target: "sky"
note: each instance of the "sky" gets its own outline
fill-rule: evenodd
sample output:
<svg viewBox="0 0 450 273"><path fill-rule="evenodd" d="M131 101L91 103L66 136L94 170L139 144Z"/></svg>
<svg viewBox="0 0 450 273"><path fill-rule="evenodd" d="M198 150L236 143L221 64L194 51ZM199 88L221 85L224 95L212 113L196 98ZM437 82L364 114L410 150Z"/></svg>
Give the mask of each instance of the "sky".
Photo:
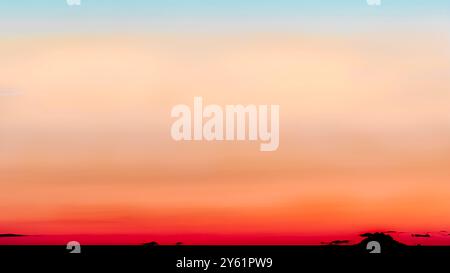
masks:
<svg viewBox="0 0 450 273"><path fill-rule="evenodd" d="M233 0L229 1L211 0L183 0L161 1L120 0L116 1L98 0L83 0L80 6L68 6L64 0L45 0L37 1L31 0L15 1L1 0L0 5L0 31L5 35L60 33L87 33L124 32L128 33L157 32L204 32L208 33L227 32L285 32L310 31L314 33L328 31L346 32L351 31L364 31L382 28L386 30L400 26L407 28L435 28L448 29L450 10L450 4L444 0L384 0L379 7L368 6L365 0L346 0L342 1L326 0L319 1L269 0Z"/></svg>
<svg viewBox="0 0 450 273"><path fill-rule="evenodd" d="M74 239L84 244L138 244L151 241L171 244L180 241L190 244L315 244L340 239L358 242L360 232L395 230L394 238L409 244L450 244L450 212L450 78L449 1L382 1L381 7L369 7L364 1L83 1L80 7L69 7L62 1L0 1L0 233L26 234L30 236L0 239L0 244L63 244ZM259 152L259 142L175 142L170 136L171 108L178 104L192 105L195 96L202 96L205 104L280 104L280 147L276 152ZM411 233L431 234L431 238L414 238Z"/></svg>

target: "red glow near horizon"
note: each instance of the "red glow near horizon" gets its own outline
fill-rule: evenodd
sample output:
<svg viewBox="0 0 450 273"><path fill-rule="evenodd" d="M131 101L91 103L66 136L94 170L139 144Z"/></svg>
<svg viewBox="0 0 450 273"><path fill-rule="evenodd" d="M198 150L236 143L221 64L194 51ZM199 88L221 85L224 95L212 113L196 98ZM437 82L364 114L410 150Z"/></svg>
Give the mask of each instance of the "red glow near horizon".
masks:
<svg viewBox="0 0 450 273"><path fill-rule="evenodd" d="M140 234L114 234L104 235L81 234L77 235L31 235L16 237L6 237L0 238L0 245L64 245L70 241L77 241L84 245L140 245L154 241L162 245L174 245L178 242L188 245L318 245L327 244L335 240L349 240L348 245L356 244L360 242L363 238L358 235L343 234L339 235L323 235L307 236L285 235L248 235L250 234L232 235L198 234L162 235ZM424 238L418 237L414 237L409 233L389 233L395 240L408 245L427 245L431 246L446 245L450 245L450 236L442 232L438 232Z"/></svg>

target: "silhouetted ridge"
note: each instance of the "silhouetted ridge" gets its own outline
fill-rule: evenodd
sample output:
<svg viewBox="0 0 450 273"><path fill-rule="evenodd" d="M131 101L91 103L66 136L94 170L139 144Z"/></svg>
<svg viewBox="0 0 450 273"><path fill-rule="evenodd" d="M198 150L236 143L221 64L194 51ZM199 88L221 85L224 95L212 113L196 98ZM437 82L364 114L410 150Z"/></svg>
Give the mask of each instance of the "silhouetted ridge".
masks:
<svg viewBox="0 0 450 273"><path fill-rule="evenodd" d="M156 241L152 241L152 242L142 244L145 246L148 247L154 247L159 245Z"/></svg>
<svg viewBox="0 0 450 273"><path fill-rule="evenodd" d="M427 233L428 234L411 234L412 237L416 237L429 238L431 237L431 235Z"/></svg>
<svg viewBox="0 0 450 273"><path fill-rule="evenodd" d="M5 234L0 234L0 237L20 237L25 236L27 235L18 234L14 234L9 233Z"/></svg>
<svg viewBox="0 0 450 273"><path fill-rule="evenodd" d="M328 243L330 245L343 245L348 244L351 242L348 240L335 240Z"/></svg>
<svg viewBox="0 0 450 273"><path fill-rule="evenodd" d="M372 241L375 241L379 243L381 247L381 253L384 254L389 254L398 253L398 252L403 250L407 247L406 245L395 240L389 235L386 234L381 232L378 232L374 233L368 233L360 234L361 237L367 237L358 244L356 245L359 249L360 248L366 249L368 243Z"/></svg>

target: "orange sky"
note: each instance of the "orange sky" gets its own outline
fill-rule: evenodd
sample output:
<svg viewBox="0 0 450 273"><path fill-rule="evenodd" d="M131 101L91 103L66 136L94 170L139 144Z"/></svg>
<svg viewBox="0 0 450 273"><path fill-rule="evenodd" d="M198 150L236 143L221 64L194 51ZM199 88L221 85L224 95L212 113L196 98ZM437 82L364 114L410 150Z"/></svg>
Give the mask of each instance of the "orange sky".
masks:
<svg viewBox="0 0 450 273"><path fill-rule="evenodd" d="M397 230L409 232L436 232L450 229L450 115L449 44L432 35L398 35L374 33L366 36L353 37L268 35L218 37L203 35L187 40L180 36L129 37L125 38L88 36L4 39L0 41L0 90L16 90L18 94L0 97L0 233L13 233L55 235L72 234L152 234L156 239L191 233L193 243L204 242L194 234L210 234L211 242L219 234L233 237L235 242L246 242L242 234L310 237L357 233L368 230ZM170 138L171 107L179 103L192 105L194 96L203 96L204 104L280 104L280 148L275 152L261 153L257 142L175 142Z"/></svg>

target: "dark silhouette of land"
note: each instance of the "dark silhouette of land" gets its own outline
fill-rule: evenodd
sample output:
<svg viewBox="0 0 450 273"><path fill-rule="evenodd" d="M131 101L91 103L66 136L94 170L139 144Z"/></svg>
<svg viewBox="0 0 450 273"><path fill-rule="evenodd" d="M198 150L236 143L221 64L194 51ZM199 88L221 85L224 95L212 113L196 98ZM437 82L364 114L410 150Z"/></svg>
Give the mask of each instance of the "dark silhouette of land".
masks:
<svg viewBox="0 0 450 273"><path fill-rule="evenodd" d="M431 235L427 233L428 234L411 234L412 237L416 237L429 238L431 237Z"/></svg>
<svg viewBox="0 0 450 273"><path fill-rule="evenodd" d="M143 244L143 246L148 247L154 247L160 245L155 241L154 241L147 243Z"/></svg>
<svg viewBox="0 0 450 273"><path fill-rule="evenodd" d="M160 268L162 272L176 270L176 261L184 258L195 259L210 259L212 268L207 272L278 272L283 269L290 273L294 269L302 270L306 266L320 267L321 269L328 268L333 270L340 269L346 270L357 263L381 266L386 266L385 261L389 263L397 261L408 264L413 264L419 261L446 261L450 260L450 246L409 246L395 240L391 235L381 232L359 234L362 238L359 243L352 244L347 240L335 240L321 245L301 246L209 246L189 245L174 242L170 245L160 245L156 241L134 246L101 246L81 245L81 254L70 254L65 245L53 246L0 246L0 260L12 260L17 259L21 261L35 259L52 263L56 261L77 264L91 263L105 265L116 263L121 263L127 266L142 264L150 268ZM257 268L249 268L238 270L229 269L224 271L219 267L223 262L222 258L271 258L273 265L273 270ZM380 253L371 253L368 244L375 241L380 245ZM178 272L203 272L202 270L185 268ZM406 265L402 264L402 269Z"/></svg>
<svg viewBox="0 0 450 273"><path fill-rule="evenodd" d="M343 245L348 244L351 242L348 240L335 240L328 243L330 245Z"/></svg>
<svg viewBox="0 0 450 273"><path fill-rule="evenodd" d="M388 255L394 255L397 253L402 253L407 249L407 245L406 245L395 240L389 235L381 232L374 233L368 233L360 234L360 236L366 238L356 245L359 251L368 250L367 245L371 242L378 242L381 247L381 254Z"/></svg>
<svg viewBox="0 0 450 273"><path fill-rule="evenodd" d="M8 233L4 234L0 234L0 238L11 237L20 237L25 236L27 235L17 234Z"/></svg>

